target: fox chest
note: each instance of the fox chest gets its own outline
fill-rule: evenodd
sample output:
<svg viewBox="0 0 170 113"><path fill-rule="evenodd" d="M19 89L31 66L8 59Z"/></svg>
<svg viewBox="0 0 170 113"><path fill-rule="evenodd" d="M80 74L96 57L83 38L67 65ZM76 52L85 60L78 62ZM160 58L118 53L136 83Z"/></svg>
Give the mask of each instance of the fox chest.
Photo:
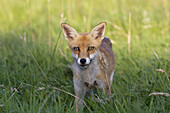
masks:
<svg viewBox="0 0 170 113"><path fill-rule="evenodd" d="M72 68L73 66L72 70L78 77L79 75L79 78L81 82L81 84L83 84L87 87L92 88L96 88L96 87L100 89L101 88L102 90L104 83L101 79L100 81L97 76L99 75L100 68L97 64L95 65L88 65L90 66L86 69L81 69L73 65Z"/></svg>

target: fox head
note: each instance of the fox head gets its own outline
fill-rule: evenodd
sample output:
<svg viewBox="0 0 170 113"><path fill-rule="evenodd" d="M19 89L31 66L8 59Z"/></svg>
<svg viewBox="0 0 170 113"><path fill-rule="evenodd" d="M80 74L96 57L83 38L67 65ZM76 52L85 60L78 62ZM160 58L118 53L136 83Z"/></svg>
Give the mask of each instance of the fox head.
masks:
<svg viewBox="0 0 170 113"><path fill-rule="evenodd" d="M103 22L94 27L90 33L83 33L79 34L74 28L67 24L63 23L61 25L66 39L71 50L71 51L73 58L75 58L79 66L83 68L86 68L95 57L97 56L99 48L101 44L102 40L104 37L105 30L106 26L106 23Z"/></svg>

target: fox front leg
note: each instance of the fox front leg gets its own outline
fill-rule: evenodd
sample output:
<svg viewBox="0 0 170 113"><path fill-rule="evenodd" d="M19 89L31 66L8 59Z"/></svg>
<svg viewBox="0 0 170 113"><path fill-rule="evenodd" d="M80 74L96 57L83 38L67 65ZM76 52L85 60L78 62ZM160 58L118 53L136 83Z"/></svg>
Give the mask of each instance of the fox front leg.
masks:
<svg viewBox="0 0 170 113"><path fill-rule="evenodd" d="M111 88L112 87L108 86L105 88L105 92L107 96L110 96L111 94Z"/></svg>
<svg viewBox="0 0 170 113"><path fill-rule="evenodd" d="M87 89L84 84L84 82L74 77L74 83L75 97L76 95L75 99L76 109L76 113L78 113L78 110L80 106L83 107L83 99L86 93Z"/></svg>
<svg viewBox="0 0 170 113"><path fill-rule="evenodd" d="M105 92L107 96L110 96L111 94L111 88L112 84L108 79L105 83Z"/></svg>

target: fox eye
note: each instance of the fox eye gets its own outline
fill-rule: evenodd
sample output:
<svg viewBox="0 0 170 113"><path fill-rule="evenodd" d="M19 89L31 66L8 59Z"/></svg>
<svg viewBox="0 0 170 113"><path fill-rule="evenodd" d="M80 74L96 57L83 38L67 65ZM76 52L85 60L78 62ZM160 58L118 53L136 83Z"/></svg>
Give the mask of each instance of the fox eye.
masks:
<svg viewBox="0 0 170 113"><path fill-rule="evenodd" d="M73 47L74 51L80 51L79 47L74 47L74 49Z"/></svg>
<svg viewBox="0 0 170 113"><path fill-rule="evenodd" d="M90 51L94 50L95 47L94 46L90 46L89 48L88 46L88 51Z"/></svg>

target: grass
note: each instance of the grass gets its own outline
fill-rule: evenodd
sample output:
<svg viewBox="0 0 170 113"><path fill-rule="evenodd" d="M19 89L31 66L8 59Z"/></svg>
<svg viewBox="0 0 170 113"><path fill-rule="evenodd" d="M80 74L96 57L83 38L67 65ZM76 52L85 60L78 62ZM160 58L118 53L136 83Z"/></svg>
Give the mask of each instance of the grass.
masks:
<svg viewBox="0 0 170 113"><path fill-rule="evenodd" d="M157 112L166 113L170 112L170 97L159 95L153 95L149 96L150 93L157 92L170 93L170 69L170 51L170 33L169 6L170 2L167 0L149 0L127 0L112 0L105 1L95 0L88 0L84 1L76 0L56 0L58 1L50 0L33 0L35 1L27 0L1 0L0 3L0 83L0 112L21 113L19 112L44 113L51 113L56 112L60 113L69 112L75 112L74 97L74 91L72 78L73 76L71 71L67 65L71 63L72 57L68 46L61 31L60 23L65 21L74 27L79 32L90 31L95 25L103 21L107 22L107 27L105 35L111 39L113 43L113 47L116 57L116 71L114 77L112 90L113 96L110 101L105 100L100 92L97 92L98 100L93 101L87 97L85 99L86 105L82 111L83 112L105 112L124 113ZM60 53L59 48L64 54L68 60ZM165 72L156 71L156 69L161 69ZM155 55L152 48L158 56L159 60ZM128 45L128 38L130 38L130 42ZM24 36L26 40L24 42ZM131 13L131 18L129 17Z"/></svg>

